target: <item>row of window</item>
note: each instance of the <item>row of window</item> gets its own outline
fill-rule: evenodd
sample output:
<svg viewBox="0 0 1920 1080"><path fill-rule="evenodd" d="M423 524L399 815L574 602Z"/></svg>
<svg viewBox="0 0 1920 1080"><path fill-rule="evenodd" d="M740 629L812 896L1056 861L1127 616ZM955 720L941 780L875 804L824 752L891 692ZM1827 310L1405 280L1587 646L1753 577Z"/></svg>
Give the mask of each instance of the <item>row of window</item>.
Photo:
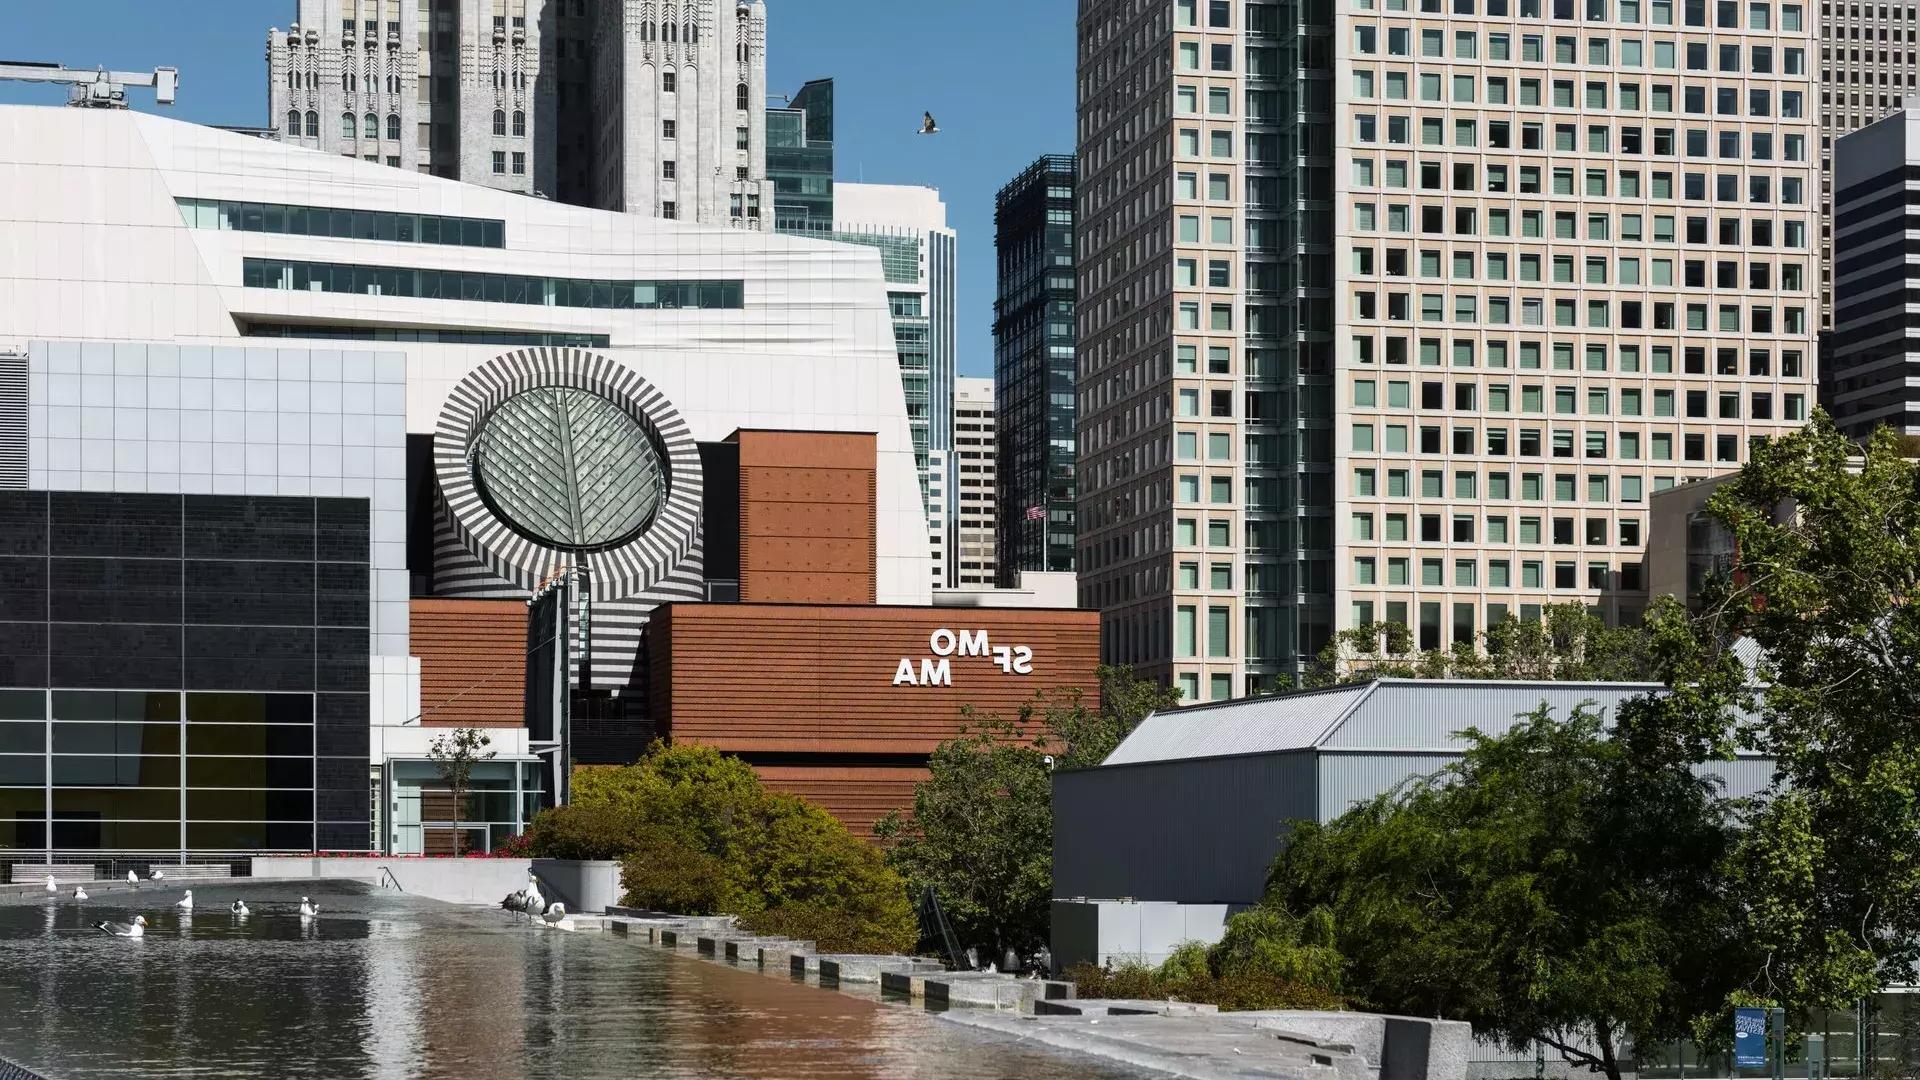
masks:
<svg viewBox="0 0 1920 1080"><path fill-rule="evenodd" d="M1454 205L1450 229L1446 204L1386 203L1383 227L1375 202L1355 202L1351 219L1354 231L1492 237L1641 242L1695 246L1718 245L1737 248L1780 248L1802 250L1807 248L1807 220L1797 216L1782 216L1776 241L1775 218L1765 215L1721 214L1716 220L1703 215L1656 214L1649 216L1592 212L1582 215L1576 211L1539 209ZM1200 243L1198 215L1176 216L1177 237L1181 243ZM1231 218L1213 218L1209 243L1231 244ZM1513 229L1516 213L1520 224L1517 235ZM1419 214L1417 231L1414 227L1414 210ZM1485 218L1484 233L1481 226L1482 210Z"/></svg>
<svg viewBox="0 0 1920 1080"><path fill-rule="evenodd" d="M1807 135L1787 132L1777 140L1772 129L1747 130L1743 141L1741 129L1655 128L1649 133L1637 126L1620 126L1616 145L1611 125L1589 125L1589 152L1640 156L1708 158L1762 162L1803 162L1807 160ZM1530 122L1519 124L1521 142L1513 142L1514 124L1503 119L1485 122L1488 149L1546 150L1546 124ZM1451 147L1480 148L1481 121L1474 119L1454 119ZM1206 157L1218 159L1232 156L1232 140L1229 132L1210 132ZM1187 158L1201 157L1198 130L1180 129L1177 144L1180 155ZM1442 120L1432 118L1424 122L1423 141L1428 145L1449 145L1438 141ZM1356 123L1356 137L1373 142L1373 130L1362 121ZM1802 106L1795 102L1796 117Z"/></svg>
<svg viewBox="0 0 1920 1080"><path fill-rule="evenodd" d="M1456 383L1453 411L1475 414L1477 401L1484 400L1487 413L1549 414L1569 416L1583 414L1581 403L1584 396L1584 416L1612 416L1633 417L1676 417L1681 406L1687 418L1741 419L1743 414L1741 390L1721 390L1588 386L1583 396L1578 387L1521 384L1516 407L1510 383L1492 383L1482 387L1474 383ZM1353 408L1413 409L1409 382L1387 381L1384 407L1374 379L1359 379L1350 384ZM1773 394L1769 391L1752 391L1743 416L1754 419L1773 419ZM1442 383L1422 383L1421 413L1446 410L1441 392ZM1484 398L1475 393L1484 388Z"/></svg>
<svg viewBox="0 0 1920 1080"><path fill-rule="evenodd" d="M395 296L599 309L740 309L744 307L744 282L738 281L601 280L556 278L472 272L247 258L243 264L243 286L253 288Z"/></svg>
<svg viewBox="0 0 1920 1080"><path fill-rule="evenodd" d="M1573 343L1555 342L1548 346L1537 340L1487 340L1478 347L1473 339L1460 338L1451 343L1451 367L1472 368L1482 363L1491 370L1515 366L1522 370L1541 370L1544 360L1550 357L1552 371L1575 371L1576 348ZM1419 366L1440 367L1446 342L1438 338L1421 338L1411 345L1406 337L1390 335L1385 338L1381 357L1387 365L1406 365L1416 356ZM1588 343L1582 351L1585 370L1595 372L1609 371L1609 348L1612 352L1613 369L1623 373L1642 372L1642 345L1629 343L1614 345ZM1646 348L1646 370L1654 374L1674 373L1675 347L1655 344ZM1681 348L1682 374L1708 375L1706 346L1688 346ZM1723 347L1715 349L1712 375L1739 375L1740 349ZM1791 348L1780 353L1780 376L1787 379L1804 378L1804 353ZM1771 375L1773 352L1765 348L1748 349L1748 375L1763 377ZM1351 360L1365 365L1376 362L1375 338L1369 335L1352 338Z"/></svg>
<svg viewBox="0 0 1920 1080"><path fill-rule="evenodd" d="M1513 473L1495 469L1482 474L1476 470L1454 470L1451 498L1473 502L1491 501L1548 502L1565 503L1579 502L1580 476L1573 473L1554 474L1550 481L1544 473L1520 473L1516 484ZM1355 500L1383 497L1395 500L1415 499L1414 474L1410 468L1384 469L1385 483L1380 484L1381 469L1363 465L1352 470L1350 493ZM1610 472L1591 472L1586 475L1585 501L1596 504L1610 504L1616 495L1615 478ZM1438 469L1422 469L1418 475L1418 498L1448 499L1447 473ZM1618 476L1617 501L1628 505L1641 503L1645 497L1645 477L1631 472ZM1507 535L1504 517L1497 526L1489 524L1488 536L1506 543ZM1653 490L1657 492L1672 486L1673 477L1656 478ZM1398 539L1406 539L1404 513L1399 519ZM1371 522L1361 538L1373 539ZM1389 522L1389 534L1396 532ZM1435 530L1430 537L1440 539Z"/></svg>
<svg viewBox="0 0 1920 1080"><path fill-rule="evenodd" d="M1385 292L1383 306L1374 290L1354 292L1351 298L1351 317L1359 321L1485 323L1492 326L1549 326L1572 328L1741 333L1802 335L1808 331L1807 308L1797 305L1781 307L1776 321L1776 308L1766 305L1717 304L1717 316L1710 319L1710 305L1630 300L1586 300L1583 320L1579 300L1562 298L1520 297L1516 321L1513 299L1504 295L1454 294L1450 312L1444 294L1420 293L1416 316L1413 293ZM1176 328L1184 330L1199 330L1199 304L1180 303ZM1221 313L1226 305L1214 304L1209 326L1214 330L1231 329L1230 319Z"/></svg>
<svg viewBox="0 0 1920 1080"><path fill-rule="evenodd" d="M1578 563L1567 559L1550 564L1542 560L1518 560L1518 575L1514 575L1515 560L1487 559L1483 578L1479 559L1452 559L1452 588L1523 589L1571 589L1640 591L1645 588L1641 562L1622 563L1616 580L1611 562L1589 562L1585 584L1581 582ZM1418 582L1413 580L1408 558L1387 558L1384 577L1379 572L1376 558L1362 557L1354 559L1352 585L1361 586L1443 588L1448 586L1446 559L1420 559Z"/></svg>
<svg viewBox="0 0 1920 1080"><path fill-rule="evenodd" d="M1573 284L1670 287L1675 284L1674 260L1662 258L1643 261L1639 256L1582 256L1548 253L1491 251L1482 256L1475 250L1453 250L1449 259L1442 250L1390 247L1377 251L1371 244L1352 248L1350 269L1355 276L1442 279L1444 265L1449 267L1451 281L1511 281ZM1746 262L1744 280L1739 260L1680 259L1681 280L1686 288L1800 292L1806 289L1805 264L1788 259L1777 264L1765 261ZM1175 286L1197 287L1197 260L1176 259ZM1221 259L1208 261L1208 287L1226 287L1231 266Z"/></svg>
<svg viewBox="0 0 1920 1080"><path fill-rule="evenodd" d="M1515 145L1512 124L1504 119L1487 122L1487 147L1494 150L1551 151L1557 156L1581 152L1578 124L1566 123L1521 122L1519 143ZM1653 129L1653 154L1648 154L1645 129L1638 126L1615 127L1604 123L1586 125L1586 154L1674 157L1676 129ZM1454 119L1452 142L1448 142L1446 120L1440 116L1419 117L1417 145L1442 148L1469 149L1479 148L1480 121L1469 119ZM1385 146L1415 146L1413 116L1388 113L1385 118ZM1353 113L1352 129L1356 142L1366 146L1381 144L1380 116L1367 110ZM1707 129L1690 129L1685 133L1690 156L1708 157ZM1503 162L1488 163L1490 190L1505 191L1509 166ZM1717 134L1724 157L1738 158L1738 132L1721 131ZM1757 147L1772 155L1771 140ZM1639 170L1622 170L1621 175L1639 177ZM1803 140L1794 142L1795 154L1805 145ZM1671 189L1671 173L1655 173L1668 176ZM1462 155L1469 162L1474 156Z"/></svg>
<svg viewBox="0 0 1920 1080"><path fill-rule="evenodd" d="M1740 462L1741 437L1734 433L1639 431L1619 431L1613 452L1609 453L1609 431L1588 429L1583 436L1571 429L1520 428L1516 434L1503 427L1489 427L1482 431L1472 427L1452 427L1450 441L1440 426L1379 425L1380 441L1375 441L1376 425L1355 423L1351 430L1351 452L1366 453L1476 456L1537 458L1550 456L1556 459L1574 459L1581 448L1588 460L1674 461L1676 441L1681 449L1680 461L1707 462L1709 445L1715 462ZM1805 395L1787 395L1783 419L1797 422L1806 420ZM1748 436L1748 442L1765 441L1765 436Z"/></svg>
<svg viewBox="0 0 1920 1080"><path fill-rule="evenodd" d="M1382 55L1393 58L1481 60L1481 32L1474 29L1448 31L1437 28L1413 28L1360 23L1353 30L1353 53L1364 56ZM1635 69L1680 70L1681 56L1687 57L1687 70L1708 71L1710 43L1608 36L1586 37L1585 65L1614 68ZM1572 35L1554 36L1550 50L1545 34L1520 34L1518 56L1514 48L1514 35L1504 32L1485 33L1486 61L1564 66L1581 63L1580 39ZM1774 45L1747 44L1753 74L1773 74ZM1805 50L1797 45L1780 48L1782 62L1805 66ZM1790 30L1799 30L1797 14ZM1784 74L1801 74L1802 70L1786 70ZM1740 44L1724 46L1738 50Z"/></svg>
<svg viewBox="0 0 1920 1080"><path fill-rule="evenodd" d="M1643 8L1642 0L1549 0L1525 0L1485 0L1483 11L1478 0L1416 0L1415 10L1424 14L1484 15L1495 18L1549 19L1558 22L1611 22L1676 26L1674 0L1647 0ZM1709 23L1709 0L1681 0L1681 26L1741 30L1742 4L1737 0L1714 0L1711 7L1713 18ZM1804 21L1804 6L1797 4L1780 4L1781 30L1801 31ZM1353 0L1352 7L1360 11L1376 10L1376 6L1388 12L1409 12L1409 0ZM1770 5L1758 0L1749 0L1746 6L1746 19L1772 21L1766 10Z"/></svg>
<svg viewBox="0 0 1920 1080"><path fill-rule="evenodd" d="M491 248L504 248L504 220L297 205L184 198L176 200L185 224L191 228Z"/></svg>

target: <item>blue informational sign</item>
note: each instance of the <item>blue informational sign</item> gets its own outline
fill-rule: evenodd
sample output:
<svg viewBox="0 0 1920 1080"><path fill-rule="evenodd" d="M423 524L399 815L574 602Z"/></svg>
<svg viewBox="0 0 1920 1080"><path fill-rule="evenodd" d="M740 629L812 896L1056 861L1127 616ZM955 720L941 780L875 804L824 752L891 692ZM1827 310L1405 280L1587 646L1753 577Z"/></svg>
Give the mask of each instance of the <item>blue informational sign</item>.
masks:
<svg viewBox="0 0 1920 1080"><path fill-rule="evenodd" d="M1734 1061L1736 1069L1765 1069L1769 1062L1767 1040L1767 1021L1766 1010L1761 1008L1736 1008L1734 1012Z"/></svg>

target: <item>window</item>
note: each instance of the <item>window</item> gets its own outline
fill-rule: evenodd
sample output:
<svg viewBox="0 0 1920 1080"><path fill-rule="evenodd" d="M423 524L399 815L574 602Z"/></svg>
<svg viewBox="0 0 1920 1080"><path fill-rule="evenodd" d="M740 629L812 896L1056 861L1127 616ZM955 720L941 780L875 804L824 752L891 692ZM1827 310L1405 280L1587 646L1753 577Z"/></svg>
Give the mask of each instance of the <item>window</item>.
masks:
<svg viewBox="0 0 1920 1080"><path fill-rule="evenodd" d="M744 82L736 85L736 110L744 112L749 110L750 104L749 88Z"/></svg>
<svg viewBox="0 0 1920 1080"><path fill-rule="evenodd" d="M492 163L492 172L497 175L504 175L507 170L507 156L505 151L495 151L491 153Z"/></svg>
<svg viewBox="0 0 1920 1080"><path fill-rule="evenodd" d="M526 155L524 152L516 151L511 154L512 168L513 175L525 175L526 171Z"/></svg>
<svg viewBox="0 0 1920 1080"><path fill-rule="evenodd" d="M492 135L497 136L504 136L508 135L507 116L505 110L495 109L492 114Z"/></svg>
<svg viewBox="0 0 1920 1080"><path fill-rule="evenodd" d="M396 114L389 114L386 119L385 130L387 140L397 142L401 140L401 126L400 117Z"/></svg>
<svg viewBox="0 0 1920 1080"><path fill-rule="evenodd" d="M342 138L350 140L357 138L357 123L355 115L349 112L341 115L341 126Z"/></svg>
<svg viewBox="0 0 1920 1080"><path fill-rule="evenodd" d="M512 116L512 136L517 137L526 137L526 113L521 110L515 110Z"/></svg>
<svg viewBox="0 0 1920 1080"><path fill-rule="evenodd" d="M661 76L661 88L663 92L671 93L677 91L677 77L675 71L664 71Z"/></svg>
<svg viewBox="0 0 1920 1080"><path fill-rule="evenodd" d="M742 126L736 126L736 150L746 151L750 149L750 139L749 128Z"/></svg>
<svg viewBox="0 0 1920 1080"><path fill-rule="evenodd" d="M677 203L671 200L662 202L662 218L670 220L677 219Z"/></svg>
<svg viewBox="0 0 1920 1080"><path fill-rule="evenodd" d="M662 137L665 139L673 139L677 138L677 124L675 120L670 119L662 120Z"/></svg>

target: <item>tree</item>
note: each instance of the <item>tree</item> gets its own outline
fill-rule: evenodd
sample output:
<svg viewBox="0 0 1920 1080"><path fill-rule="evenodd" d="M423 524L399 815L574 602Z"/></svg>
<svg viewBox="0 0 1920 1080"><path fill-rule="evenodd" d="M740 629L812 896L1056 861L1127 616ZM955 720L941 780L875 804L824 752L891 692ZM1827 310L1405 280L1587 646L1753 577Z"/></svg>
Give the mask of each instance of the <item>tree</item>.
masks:
<svg viewBox="0 0 1920 1080"><path fill-rule="evenodd" d="M996 958L1009 949L1026 954L1046 941L1050 922L1052 849L1051 770L1097 766L1150 712L1178 704L1178 691L1134 675L1127 667L1100 667L1100 708L1090 708L1081 689L1038 695L1012 720L990 715L971 723L959 736L938 746L929 762L930 778L916 786L912 816L893 812L876 825L876 835L889 844L888 859L917 893L933 888L962 942L989 947Z"/></svg>
<svg viewBox="0 0 1920 1080"><path fill-rule="evenodd" d="M1729 533L1738 558L1732 575L1707 582L1696 618L1670 617L1665 630L1678 653L1709 672L1728 668L1727 643L1744 636L1760 648L1752 679L1703 681L1691 706L1701 726L1740 716L1742 740L1776 761L1776 780L1732 864L1750 903L1749 931L1762 952L1751 974L1754 991L1799 1007L1845 1005L1874 990L1920 977L1920 707L1920 469L1903 455L1902 438L1883 428L1861 450L1818 411L1807 428L1756 448L1749 464L1712 494L1705 512Z"/></svg>
<svg viewBox="0 0 1920 1080"><path fill-rule="evenodd" d="M542 812L531 830L535 854L562 857L578 851L621 860L625 901L634 906L692 914L724 913L738 915L741 927L813 940L829 951L900 951L912 947L918 933L905 885L877 847L861 840L825 811L792 795L767 790L747 763L704 746L655 744L640 761L628 767L576 769L573 805Z"/></svg>
<svg viewBox="0 0 1920 1080"><path fill-rule="evenodd" d="M1642 627L1611 627L1580 603L1545 606L1540 619L1508 617L1479 634L1477 646L1459 641L1449 650L1416 650L1410 630L1398 623L1371 622L1336 633L1321 652L1307 679L1310 686L1325 686L1391 677L1428 679L1457 678L1570 681L1650 681L1658 677L1649 637Z"/></svg>
<svg viewBox="0 0 1920 1080"><path fill-rule="evenodd" d="M1518 1051L1536 1042L1558 1049L1568 1060L1618 1080L1627 1048L1686 1037L1695 1018L1719 1009L1736 983L1746 952L1723 878L1717 872L1736 839L1730 808L1688 752L1640 754L1661 745L1692 749L1658 731L1668 717L1657 707L1621 709L1622 737L1609 738L1591 709L1556 721L1544 707L1498 738L1468 731L1471 745L1459 764L1360 806L1328 825L1299 825L1273 869L1266 907L1333 922L1336 948L1345 961L1341 989L1374 1010L1462 1019ZM1292 933L1279 955L1298 958L1298 931ZM1257 947L1260 934L1242 934L1241 951Z"/></svg>
<svg viewBox="0 0 1920 1080"><path fill-rule="evenodd" d="M466 846L460 822L465 809L465 799L470 785L473 768L478 762L494 758L495 752L489 749L491 738L480 730L469 727L460 727L434 738L429 748L429 758L434 762L442 780L451 789L454 817L455 854L461 854Z"/></svg>

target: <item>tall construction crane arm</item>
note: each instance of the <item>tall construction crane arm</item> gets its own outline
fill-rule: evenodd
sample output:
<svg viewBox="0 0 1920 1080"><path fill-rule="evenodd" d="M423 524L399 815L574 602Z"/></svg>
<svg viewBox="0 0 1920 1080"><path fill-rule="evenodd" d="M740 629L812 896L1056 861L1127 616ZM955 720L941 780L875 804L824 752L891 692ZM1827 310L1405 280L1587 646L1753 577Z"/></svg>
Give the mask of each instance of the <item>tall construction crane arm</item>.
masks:
<svg viewBox="0 0 1920 1080"><path fill-rule="evenodd" d="M105 108L127 108L126 89L131 86L154 87L157 105L174 105L179 78L175 67L158 67L151 72L126 72L101 69L72 69L49 63L0 61L0 80L6 80L64 84L70 88L69 104L78 107Z"/></svg>

